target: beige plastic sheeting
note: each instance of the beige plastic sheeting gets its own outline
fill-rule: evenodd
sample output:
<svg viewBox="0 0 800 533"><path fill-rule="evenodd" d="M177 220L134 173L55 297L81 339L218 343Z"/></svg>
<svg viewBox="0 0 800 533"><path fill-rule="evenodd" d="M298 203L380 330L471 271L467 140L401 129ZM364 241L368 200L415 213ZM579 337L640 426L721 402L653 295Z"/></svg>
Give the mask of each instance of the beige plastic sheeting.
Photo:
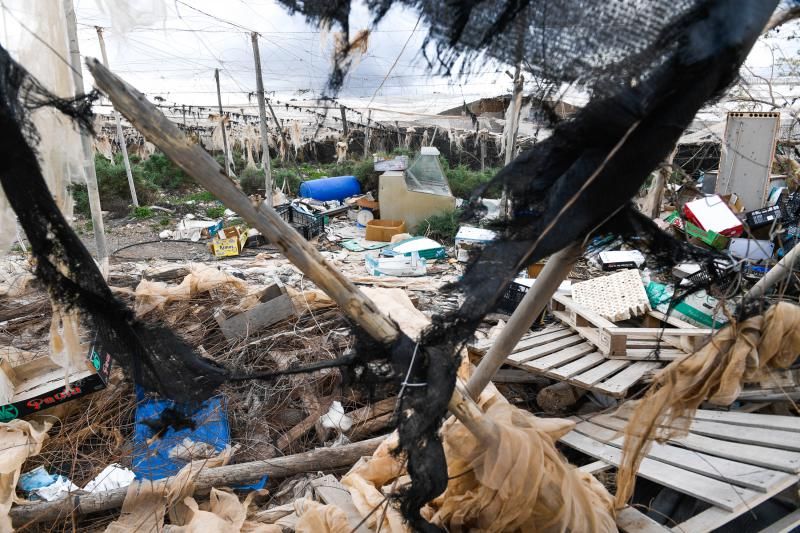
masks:
<svg viewBox="0 0 800 533"><path fill-rule="evenodd" d="M12 504L20 501L15 494L15 490L20 474L22 466L26 459L39 454L48 431L52 424L48 422L43 424L21 420L14 420L7 423L0 423L0 533L9 533L13 531L9 513Z"/></svg>
<svg viewBox="0 0 800 533"><path fill-rule="evenodd" d="M195 501L190 497L194 491L194 480L202 469L222 466L228 463L233 453L233 449L228 447L218 455L209 459L191 462L185 466L174 476L167 478L166 484L147 480L138 480L131 484L128 488L119 519L107 526L106 533L127 533L131 531L159 532L163 530L164 520L168 512L172 524L180 526L189 523L193 510L188 500Z"/></svg>
<svg viewBox="0 0 800 533"><path fill-rule="evenodd" d="M207 508L201 508L193 497L185 498L184 503L189 510L187 523L181 526L170 526L164 530L173 533L237 533L241 532L258 533L282 533L282 528L277 525L256 523L247 521L247 510L255 492L248 495L242 503L235 494L212 488Z"/></svg>
<svg viewBox="0 0 800 533"><path fill-rule="evenodd" d="M617 475L616 507L623 507L633 492L636 473L653 440L662 442L670 438L686 434L697 409L705 399L717 405L730 405L740 394L743 383L757 381L768 375L770 368L784 369L790 367L800 354L800 307L785 301L772 306L762 315L749 318L739 323L733 322L713 336L709 343L696 352L673 362L658 373L644 398L635 403L627 404L623 408L634 410L625 429L625 438L621 465Z"/></svg>
<svg viewBox="0 0 800 533"><path fill-rule="evenodd" d="M295 526L295 533L351 533L353 529L350 524L344 511L336 505L325 505L310 499L300 498L294 502L295 511L299 518Z"/></svg>
<svg viewBox="0 0 800 533"><path fill-rule="evenodd" d="M211 267L200 265L193 265L190 272L178 286L170 286L163 282L155 282L143 280L138 284L135 290L135 311L137 316L141 317L156 309L161 309L170 302L188 300L198 294L214 290L222 290L244 295L247 291L247 286L245 282L229 274Z"/></svg>
<svg viewBox="0 0 800 533"><path fill-rule="evenodd" d="M298 317L303 316L306 312L311 312L330 307L337 305L329 296L322 291L317 289L308 289L300 291L286 285L286 290L292 301L296 313Z"/></svg>

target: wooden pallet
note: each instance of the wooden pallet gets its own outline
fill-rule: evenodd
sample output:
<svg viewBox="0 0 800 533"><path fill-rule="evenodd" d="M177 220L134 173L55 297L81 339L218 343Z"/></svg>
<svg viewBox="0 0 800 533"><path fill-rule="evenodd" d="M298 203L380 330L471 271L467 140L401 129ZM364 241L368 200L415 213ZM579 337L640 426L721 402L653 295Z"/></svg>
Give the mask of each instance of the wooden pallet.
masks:
<svg viewBox="0 0 800 533"><path fill-rule="evenodd" d="M629 388L638 382L650 372L659 368L664 364L658 362L609 359L572 329L563 325L553 325L523 337L506 360L507 364L529 372L568 382L579 387L593 390L616 397L623 397ZM486 341L470 346L471 354L481 356L492 345Z"/></svg>
<svg viewBox="0 0 800 533"><path fill-rule="evenodd" d="M654 443L639 468L639 476L707 503L712 507L679 524L672 524L674 532L702 532L716 529L800 481L800 418L796 417L730 412L699 410L687 436L673 439L663 444ZM619 465L623 440L621 433L626 423L626 419L613 415L600 414L587 419L575 419L577 424L574 430L562 437L561 442L602 462L615 467ZM632 512L627 512L627 525L619 524L624 531L657 531L659 526ZM781 520L780 527L798 524L800 516L789 515ZM592 470L603 469L596 463L591 463Z"/></svg>
<svg viewBox="0 0 800 533"><path fill-rule="evenodd" d="M636 328L622 327L600 316L593 311L577 303L569 295L555 294L551 302L552 314L565 324L571 327L581 336L598 348L599 352L611 358L628 359L652 359L654 350L660 346L659 360L673 360L697 348L712 333L711 329L699 328L675 318L653 311L649 312L645 320L647 327Z"/></svg>

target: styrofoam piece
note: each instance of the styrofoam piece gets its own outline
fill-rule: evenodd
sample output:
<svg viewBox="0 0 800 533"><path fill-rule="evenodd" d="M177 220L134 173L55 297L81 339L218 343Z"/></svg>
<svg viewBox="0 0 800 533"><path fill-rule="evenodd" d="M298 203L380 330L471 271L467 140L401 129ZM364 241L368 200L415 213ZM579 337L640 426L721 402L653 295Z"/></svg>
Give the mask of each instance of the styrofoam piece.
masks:
<svg viewBox="0 0 800 533"><path fill-rule="evenodd" d="M745 258L754 261L760 261L768 259L772 257L774 250L774 244L768 240L760 240L741 238L735 238L731 240L729 248L731 255L738 258Z"/></svg>
<svg viewBox="0 0 800 533"><path fill-rule="evenodd" d="M588 308L603 317L613 322L630 319L635 316L641 316L650 310L650 304L642 282L640 272L636 269L618 271L613 274L592 279L572 285L572 296L576 303Z"/></svg>
<svg viewBox="0 0 800 533"><path fill-rule="evenodd" d="M351 417L345 414L342 404L338 401L333 401L327 413L320 417L320 422L324 428L333 429L342 432L346 432L352 427L353 421Z"/></svg>
<svg viewBox="0 0 800 533"><path fill-rule="evenodd" d="M569 295L571 293L572 283L569 279L561 282L557 290L557 292L561 294L565 294ZM533 286L536 282L536 278L516 278L514 282L529 288Z"/></svg>

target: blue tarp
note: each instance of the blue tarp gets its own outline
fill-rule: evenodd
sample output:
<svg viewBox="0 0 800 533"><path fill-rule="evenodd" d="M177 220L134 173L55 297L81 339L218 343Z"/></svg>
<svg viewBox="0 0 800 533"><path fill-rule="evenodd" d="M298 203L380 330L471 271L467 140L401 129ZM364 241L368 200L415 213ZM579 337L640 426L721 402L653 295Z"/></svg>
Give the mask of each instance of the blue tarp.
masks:
<svg viewBox="0 0 800 533"><path fill-rule="evenodd" d="M186 428L176 431L172 428L167 429L159 438L155 438L155 431L144 422L158 419L163 411L170 408L183 412L182 406L169 400L149 397L137 388L137 406L135 419L133 469L137 479L157 480L176 474L187 462L169 456L170 451L187 437L195 442L208 443L218 451L222 451L230 441L230 432L227 416L227 406L224 398L220 396L214 397L205 402L190 417L195 423L195 429ZM266 484L267 475L255 484L235 488L244 489L260 489Z"/></svg>

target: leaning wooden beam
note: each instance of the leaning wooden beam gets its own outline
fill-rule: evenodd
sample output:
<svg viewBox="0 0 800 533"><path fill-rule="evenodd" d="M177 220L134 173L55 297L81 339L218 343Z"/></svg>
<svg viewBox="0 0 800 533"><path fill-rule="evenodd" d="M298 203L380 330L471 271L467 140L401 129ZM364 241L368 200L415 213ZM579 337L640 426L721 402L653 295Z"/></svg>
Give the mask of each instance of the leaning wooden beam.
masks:
<svg viewBox="0 0 800 533"><path fill-rule="evenodd" d="M260 232L273 244L297 267L339 305L345 314L360 326L375 340L388 345L399 337L399 328L367 297L271 208L262 202L255 205L204 149L188 140L144 95L112 73L94 58L87 58L87 65L97 85L109 98L116 109L177 165ZM481 429L477 419L463 417L480 417L480 409L465 395L465 389L457 386L450 404L451 411L470 429Z"/></svg>
<svg viewBox="0 0 800 533"><path fill-rule="evenodd" d="M322 255L272 209L264 203L255 205L204 149L188 140L173 123L162 114L138 91L120 79L94 58L88 58L87 65L95 80L96 84L110 99L117 110L121 113L150 141L163 151L177 165L200 183L226 205L259 231L295 265L340 306L344 313L361 326L372 338L388 344L398 337L398 329L355 285L324 259Z"/></svg>
<svg viewBox="0 0 800 533"><path fill-rule="evenodd" d="M472 398L476 399L492 379L527 330L529 330L537 316L542 312L563 280L568 276L582 248L577 244L566 248L552 256L548 261L534 284L527 292L507 323L493 343L488 352L483 357L468 383L467 388Z"/></svg>
<svg viewBox="0 0 800 533"><path fill-rule="evenodd" d="M362 457L372 454L385 437L385 435L356 443L330 448L320 448L304 453L265 460L249 462L204 470L199 473L195 482L195 492L202 493L213 487L222 487L257 481L265 475L275 478L286 478L304 472L326 471L338 468L349 467ZM121 506L127 493L127 487L80 496L75 495L51 502L36 502L13 507L9 514L16 529L28 524L45 521L54 521L60 517L72 514L87 514L110 510ZM166 480L153 481L155 486L166 486Z"/></svg>

